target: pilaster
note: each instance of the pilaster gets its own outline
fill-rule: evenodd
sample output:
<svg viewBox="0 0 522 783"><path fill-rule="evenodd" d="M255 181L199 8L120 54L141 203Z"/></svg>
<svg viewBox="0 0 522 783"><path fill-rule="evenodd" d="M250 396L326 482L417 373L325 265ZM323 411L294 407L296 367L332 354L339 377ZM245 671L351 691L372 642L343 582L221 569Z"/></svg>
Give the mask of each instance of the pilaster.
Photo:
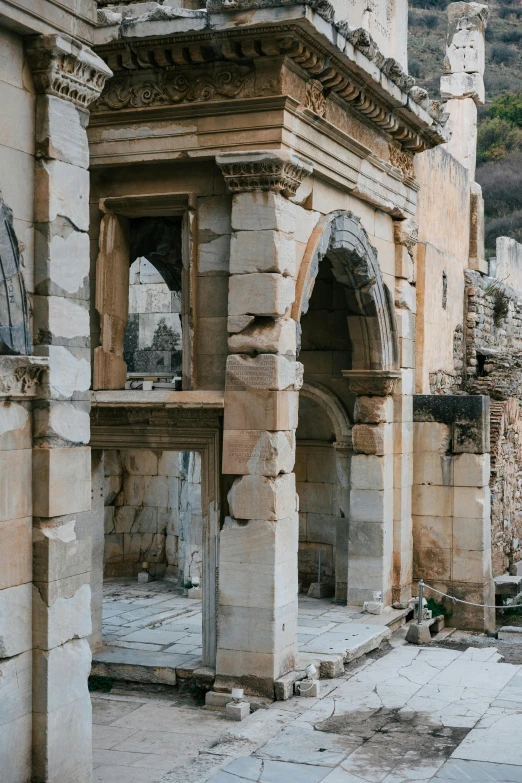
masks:
<svg viewBox="0 0 522 783"><path fill-rule="evenodd" d="M296 254L294 206L286 197L294 194L304 175L311 172L311 166L291 152L277 151L250 152L219 155L217 160L233 198L228 312L229 348L226 375L223 450L223 473L236 476L228 497L230 514L220 535L219 624L217 659L217 687L240 682L250 692L273 696L274 681L294 668L297 636L297 572L298 520L294 468L299 388L302 384L302 365L297 361L298 325L289 315L295 298Z"/></svg>
<svg viewBox="0 0 522 783"><path fill-rule="evenodd" d="M48 35L31 41L26 50L37 90L35 216L36 240L35 253L34 354L48 358L48 373L38 390L34 413L33 450L33 778L34 783L69 780L86 783L92 779L91 742L91 712L87 681L90 669L91 597L90 586L91 540L77 537L76 516L91 509L91 474L89 436L90 349L89 344L89 162L86 132L89 104L98 97L111 70L90 50L67 36Z"/></svg>

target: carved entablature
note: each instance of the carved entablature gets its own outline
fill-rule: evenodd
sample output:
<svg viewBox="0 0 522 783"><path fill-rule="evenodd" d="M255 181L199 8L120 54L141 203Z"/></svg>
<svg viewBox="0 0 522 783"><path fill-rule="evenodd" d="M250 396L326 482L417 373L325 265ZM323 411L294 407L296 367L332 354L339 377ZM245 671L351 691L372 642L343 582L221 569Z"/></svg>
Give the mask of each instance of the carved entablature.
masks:
<svg viewBox="0 0 522 783"><path fill-rule="evenodd" d="M347 379L349 388L352 393L361 396L388 396L393 394L397 383L401 376L400 370L342 370L343 377Z"/></svg>
<svg viewBox="0 0 522 783"><path fill-rule="evenodd" d="M254 151L238 153L224 153L216 157L216 161L222 172L229 191L233 193L260 190L266 190L280 192L287 196L294 196L304 177L312 173L313 169L312 164L290 151L269 150L271 151Z"/></svg>
<svg viewBox="0 0 522 783"><path fill-rule="evenodd" d="M112 31L109 41L96 49L115 74L92 109L96 114L196 101L217 101L282 94L282 80L268 78L262 64L278 58L300 76L306 84L305 107L321 117L325 116L328 97L351 111L364 122L393 140L398 151L418 152L448 141L443 127L445 116L438 103L429 100L426 91L413 85L413 80L395 59L384 57L366 31L350 29L344 22L333 23L333 8L323 0L303 2L277 0L209 0L206 20L203 12L169 8L165 19L166 35L158 37L158 20L152 21L149 15L122 18L118 32ZM307 5L323 17L320 27L304 16L296 19L291 5ZM256 9L278 6L278 12L272 24L266 24L266 18L255 20ZM185 20L186 14L199 14L190 23L195 29L179 26L180 32L173 33L174 25ZM245 22L244 8L252 9L253 16ZM331 25L329 36L324 35L324 19ZM212 16L219 13L220 25L212 24Z"/></svg>
<svg viewBox="0 0 522 783"><path fill-rule="evenodd" d="M411 252L418 242L419 225L412 219L410 218L405 220L395 221L393 225L394 229L394 240L395 244L402 245L406 247Z"/></svg>
<svg viewBox="0 0 522 783"><path fill-rule="evenodd" d="M48 365L48 357L24 356L0 356L0 398L24 398L36 396L36 387L40 382L44 371Z"/></svg>
<svg viewBox="0 0 522 783"><path fill-rule="evenodd" d="M71 102L81 108L87 109L91 103L99 97L107 79L112 73L103 60L92 51L65 35L43 35L29 41L26 49L37 92L56 96Z"/></svg>

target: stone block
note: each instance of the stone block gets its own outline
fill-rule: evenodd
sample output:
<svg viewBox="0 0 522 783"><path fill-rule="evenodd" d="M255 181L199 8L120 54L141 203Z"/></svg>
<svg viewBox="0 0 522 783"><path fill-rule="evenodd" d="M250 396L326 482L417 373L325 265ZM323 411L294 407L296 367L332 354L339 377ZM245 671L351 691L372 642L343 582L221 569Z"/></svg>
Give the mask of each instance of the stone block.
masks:
<svg viewBox="0 0 522 783"><path fill-rule="evenodd" d="M0 659L0 744L6 725L32 712L32 654L30 650L12 658ZM2 761L7 757L3 756Z"/></svg>
<svg viewBox="0 0 522 783"><path fill-rule="evenodd" d="M32 514L31 497L31 487L32 453L31 449L0 451L0 522L27 517ZM13 482L13 476L18 477Z"/></svg>
<svg viewBox="0 0 522 783"><path fill-rule="evenodd" d="M66 163L86 169L89 165L89 154L86 130L87 121L84 112L77 109L73 103L52 95L38 95L36 103L36 132L35 136L37 157L60 160Z"/></svg>
<svg viewBox="0 0 522 783"><path fill-rule="evenodd" d="M484 520L470 517L455 517L453 519L453 534L452 543L454 550L464 551L462 550L481 551L491 549L491 527L488 520Z"/></svg>
<svg viewBox="0 0 522 783"><path fill-rule="evenodd" d="M1 543L0 550L0 590L30 582L32 578L32 517L24 517L23 518L0 520L0 539ZM1 484L1 474L0 472L0 486Z"/></svg>
<svg viewBox="0 0 522 783"><path fill-rule="evenodd" d="M455 456L454 461L454 482L455 486L466 487L485 487L489 485L490 475L490 454L476 454L462 453Z"/></svg>
<svg viewBox="0 0 522 783"><path fill-rule="evenodd" d="M306 512L299 515L306 518L306 534L304 538L308 542L323 543L335 546L338 541L338 525L341 518L325 513Z"/></svg>
<svg viewBox="0 0 522 783"><path fill-rule="evenodd" d="M415 453L413 463L413 484L426 484L442 486L453 486L454 480L454 456L439 452L425 451L426 452Z"/></svg>
<svg viewBox="0 0 522 783"><path fill-rule="evenodd" d="M300 512L312 512L329 515L333 513L333 485L330 483L308 482L298 484L299 504Z"/></svg>
<svg viewBox="0 0 522 783"><path fill-rule="evenodd" d="M87 639L75 639L50 650L35 650L33 657L33 713L48 713L59 709L83 697L88 696L87 682L91 667L91 651Z"/></svg>
<svg viewBox="0 0 522 783"><path fill-rule="evenodd" d="M303 369L301 364L283 357L270 354L261 354L254 358L246 357L242 355L228 355L226 366L226 390L237 390L257 389L277 391L300 389L302 385Z"/></svg>
<svg viewBox="0 0 522 783"><path fill-rule="evenodd" d="M467 517L481 520L488 519L490 515L490 490L488 486L479 489L474 487L466 487L454 486L453 509L453 515L456 517Z"/></svg>
<svg viewBox="0 0 522 783"><path fill-rule="evenodd" d="M91 382L90 352L89 348L68 348L64 346L35 346L35 354L49 357L49 367L41 384L37 389L37 396L47 399L88 399ZM96 352L102 351L101 347L94 351L96 361Z"/></svg>
<svg viewBox="0 0 522 783"><path fill-rule="evenodd" d="M231 249L231 238L229 234L220 236L216 236L206 241L199 240L198 245L198 272L201 274L216 272L224 272L228 274Z"/></svg>
<svg viewBox="0 0 522 783"><path fill-rule="evenodd" d="M350 518L352 522L362 522L366 523L381 522L388 518L393 511L393 491L391 487L384 490L379 490L373 489L369 490L352 488L350 495Z"/></svg>
<svg viewBox="0 0 522 783"><path fill-rule="evenodd" d="M226 517L220 536L220 563L237 563L255 565L283 564L296 559L298 546L298 526L297 513L290 517L276 521L252 520L245 523L238 522L230 517Z"/></svg>
<svg viewBox="0 0 522 783"><path fill-rule="evenodd" d="M420 625L416 622L412 622L408 627L408 630L406 636L406 641L412 644L420 645L431 644L432 639L429 625L423 621Z"/></svg>
<svg viewBox="0 0 522 783"><path fill-rule="evenodd" d="M446 100L461 98L470 98L478 105L483 105L485 102L485 89L483 77L480 73L462 73L442 74L440 84L441 97Z"/></svg>
<svg viewBox="0 0 522 783"><path fill-rule="evenodd" d="M228 348L231 353L246 354L255 354L260 353L265 354L274 353L295 359L298 351L297 324L293 319L277 319L271 323L265 324L254 323L239 333L233 334L228 338Z"/></svg>
<svg viewBox="0 0 522 783"><path fill-rule="evenodd" d="M413 450L416 455L425 452L438 452L445 454L449 452L451 439L451 430L449 425L435 422L421 422L415 421L413 431Z"/></svg>
<svg viewBox="0 0 522 783"><path fill-rule="evenodd" d="M286 233L295 233L295 208L285 197L278 193L267 191L256 190L251 192L238 193L233 196L231 224L234 230L252 231L275 230L282 231Z"/></svg>
<svg viewBox="0 0 522 783"><path fill-rule="evenodd" d="M198 198L198 235L205 237L209 237L217 235L231 234L231 219L232 197L228 195L220 195L218 196L210 196Z"/></svg>
<svg viewBox="0 0 522 783"><path fill-rule="evenodd" d="M254 322L256 316L250 315L241 315L237 316L231 316L227 318L227 329L230 334L235 334L241 332Z"/></svg>
<svg viewBox="0 0 522 783"><path fill-rule="evenodd" d="M152 476L158 475L158 456L156 452L146 449L126 449L121 451L122 466L129 475ZM179 459L178 453L173 453L173 458ZM169 452L165 452L167 455ZM154 505L160 505L159 503Z"/></svg>
<svg viewBox="0 0 522 783"><path fill-rule="evenodd" d="M375 425L363 424L356 424L352 429L352 437L354 450L359 453L370 454L383 455L392 451L393 442L392 425L386 424Z"/></svg>
<svg viewBox="0 0 522 783"><path fill-rule="evenodd" d="M229 279L228 313L232 316L247 314L272 317L283 316L289 310L295 299L295 283L292 278L273 273L253 273L255 274L232 275Z"/></svg>
<svg viewBox="0 0 522 783"><path fill-rule="evenodd" d="M322 581L320 582L314 582L310 584L307 595L311 598L321 599L329 597L334 594L334 587L330 584L326 582Z"/></svg>
<svg viewBox="0 0 522 783"><path fill-rule="evenodd" d="M292 645L297 633L297 596L294 596L294 601L285 605L265 608L237 606L220 606L220 645L226 649L240 651L250 651L254 653L275 653Z"/></svg>
<svg viewBox="0 0 522 783"><path fill-rule="evenodd" d="M41 517L52 517L90 510L91 504L91 471L90 448L86 447L76 448L34 448L33 453L33 480L34 514Z"/></svg>
<svg viewBox="0 0 522 783"><path fill-rule="evenodd" d="M371 397L359 396L356 401L354 414L354 418L357 423L367 423L376 424L393 422L393 399L390 397Z"/></svg>
<svg viewBox="0 0 522 783"><path fill-rule="evenodd" d="M415 548L442 549L450 550L453 545L453 517L425 516L413 515L412 519L413 525L413 542Z"/></svg>
<svg viewBox="0 0 522 783"><path fill-rule="evenodd" d="M89 443L90 437L90 402L80 402L50 401L38 403L33 409L34 440L58 439L65 443L61 445L85 445Z"/></svg>
<svg viewBox="0 0 522 783"><path fill-rule="evenodd" d="M33 717L33 775L35 780L46 781L50 783L65 783L65 781L74 781L80 783L89 783L92 777L92 711L90 698L88 694L50 713L35 713Z"/></svg>
<svg viewBox="0 0 522 783"><path fill-rule="evenodd" d="M393 463L393 458L390 456L382 456L358 454L352 457L350 482L352 489L371 490L382 490L386 487L391 487L394 478Z"/></svg>
<svg viewBox="0 0 522 783"><path fill-rule="evenodd" d="M384 555L384 544L385 540L384 529L384 520L378 521L356 521L350 520L348 532L348 545L349 557L356 556L361 557L365 556L380 557ZM350 567L350 559L347 566Z"/></svg>
<svg viewBox="0 0 522 783"><path fill-rule="evenodd" d="M80 584L80 580L85 577L81 575L49 584L47 592L42 589L43 585L39 584L33 587L33 646L38 649L49 650L64 644L72 639L87 637L92 633L91 610L91 592L89 583Z"/></svg>
<svg viewBox="0 0 522 783"><path fill-rule="evenodd" d="M413 511L414 515L447 517L453 515L453 487L449 486L427 485L413 485L412 494Z"/></svg>
<svg viewBox="0 0 522 783"><path fill-rule="evenodd" d="M222 693L211 691L207 691L205 695L205 709L210 710L216 710L221 711L225 708L227 703L229 703L231 697L230 693Z"/></svg>
<svg viewBox="0 0 522 783"><path fill-rule="evenodd" d="M31 418L29 411L26 406L13 401L0 402L0 451L9 451L29 449L32 447Z"/></svg>
<svg viewBox="0 0 522 783"><path fill-rule="evenodd" d="M295 436L294 431L288 431L266 432L254 430L231 430L223 432L223 455L222 472L226 474L276 476L280 473L292 473L295 457Z"/></svg>
<svg viewBox="0 0 522 783"><path fill-rule="evenodd" d="M265 273L273 272L292 277L296 277L296 247L294 239L280 231L269 230L254 231L237 231L232 236L230 247L230 274Z"/></svg>
<svg viewBox="0 0 522 783"><path fill-rule="evenodd" d="M225 393L224 430L288 430L297 429L299 396L298 392L292 391L275 391L252 389L235 391L227 389Z"/></svg>
<svg viewBox="0 0 522 783"><path fill-rule="evenodd" d="M35 296L34 301L34 324L35 342L42 342L46 344L71 346L88 347L90 340L90 333L89 312L85 303L80 300L54 296Z"/></svg>
<svg viewBox="0 0 522 783"><path fill-rule="evenodd" d="M36 162L35 177L35 221L38 223L54 221L58 216L68 219L79 231L89 231L89 172L85 169L57 160L40 160Z"/></svg>
<svg viewBox="0 0 522 783"><path fill-rule="evenodd" d="M274 684L274 694L276 701L282 701L290 699L294 694L294 685L303 675L303 671L292 671L276 680Z"/></svg>
<svg viewBox="0 0 522 783"><path fill-rule="evenodd" d="M452 554L451 549L445 549L425 547L413 549L413 576L414 580L422 579L429 580L439 580L444 581L452 579Z"/></svg>
<svg viewBox="0 0 522 783"><path fill-rule="evenodd" d="M50 582L70 577L89 573L91 569L91 560L92 540L91 535L78 541L75 531L75 520L58 526L49 526L35 527L33 531L33 581L38 582Z"/></svg>
<svg viewBox="0 0 522 783"><path fill-rule="evenodd" d="M228 500L231 516L238 520L245 519L276 520L291 517L296 511L296 491L295 476L292 472L272 478L256 475L248 475L236 480L228 494Z"/></svg>
<svg viewBox="0 0 522 783"><path fill-rule="evenodd" d="M491 549L483 550L454 550L452 560L452 579L459 582L480 583L484 583L491 574Z"/></svg>
<svg viewBox="0 0 522 783"><path fill-rule="evenodd" d="M32 648L32 585L28 583L0 590L0 659L16 656Z"/></svg>
<svg viewBox="0 0 522 783"><path fill-rule="evenodd" d="M0 728L0 759L2 759L2 771L6 781L12 781L12 783L25 783L31 779L32 745L32 714L28 713L20 718L11 720Z"/></svg>

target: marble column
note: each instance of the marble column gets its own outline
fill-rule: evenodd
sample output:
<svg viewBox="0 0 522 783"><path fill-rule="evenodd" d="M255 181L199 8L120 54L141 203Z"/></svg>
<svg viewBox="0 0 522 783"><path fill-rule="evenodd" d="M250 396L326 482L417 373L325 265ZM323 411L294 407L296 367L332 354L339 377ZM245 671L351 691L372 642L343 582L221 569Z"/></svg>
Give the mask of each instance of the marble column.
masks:
<svg viewBox="0 0 522 783"><path fill-rule="evenodd" d="M34 354L48 358L49 369L38 390L33 419L33 783L69 780L82 783L92 780L90 699L87 686L91 657L87 636L91 633L91 540L76 536L76 515L91 510L91 471L89 441L90 348L89 343L89 160L87 136L88 107L99 95L111 71L93 51L65 35L46 35L31 40L26 49L36 88L35 257Z"/></svg>
<svg viewBox="0 0 522 783"><path fill-rule="evenodd" d="M289 151L263 151L219 155L217 160L233 198L228 312L229 350L226 375L223 457L223 473L236 476L228 497L230 516L226 519L220 540L219 591L219 626L217 656L217 686L241 683L247 692L273 696L275 680L295 668L297 628L297 579L298 511L294 467L299 388L302 384L302 365L295 360L298 350L298 325L289 315L295 297L296 257L294 205L287 198L295 193L304 175L311 172L311 165Z"/></svg>

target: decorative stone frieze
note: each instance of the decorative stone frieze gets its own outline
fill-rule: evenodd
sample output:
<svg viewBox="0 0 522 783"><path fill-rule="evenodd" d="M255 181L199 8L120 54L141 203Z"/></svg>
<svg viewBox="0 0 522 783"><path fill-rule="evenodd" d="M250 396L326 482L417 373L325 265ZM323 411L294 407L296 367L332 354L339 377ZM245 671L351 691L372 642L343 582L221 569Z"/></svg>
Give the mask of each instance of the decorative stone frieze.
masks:
<svg viewBox="0 0 522 783"><path fill-rule="evenodd" d="M417 245L418 239L419 226L412 218L400 221L395 221L393 225L394 231L394 238L395 244L403 245L409 250L411 250Z"/></svg>
<svg viewBox="0 0 522 783"><path fill-rule="evenodd" d="M48 357L25 356L0 356L0 398L5 397L30 397L35 395L37 385L40 381L43 373L48 364Z"/></svg>
<svg viewBox="0 0 522 783"><path fill-rule="evenodd" d="M56 96L69 101L81 108L86 108L100 96L107 78L113 74L105 63L92 51L65 35L44 35L30 41L26 48L37 92Z"/></svg>
<svg viewBox="0 0 522 783"><path fill-rule="evenodd" d="M281 192L288 197L294 195L305 176L311 174L313 169L312 164L302 158L292 151L280 150L268 150L266 151L252 151L237 153L224 153L216 157L216 162L221 169L229 191L233 193L247 192L257 190Z"/></svg>
<svg viewBox="0 0 522 783"><path fill-rule="evenodd" d="M415 176L412 153L404 150L395 144L389 144L390 163L400 170L404 176L413 179Z"/></svg>
<svg viewBox="0 0 522 783"><path fill-rule="evenodd" d="M248 10L253 9L278 7L292 5L306 5L314 10L328 22L333 22L335 14L333 6L326 0L207 0L206 6L209 13L219 13L225 11Z"/></svg>
<svg viewBox="0 0 522 783"><path fill-rule="evenodd" d="M355 394L366 396L388 396L393 394L397 383L401 376L400 370L342 370L343 377L347 379L350 391Z"/></svg>
<svg viewBox="0 0 522 783"><path fill-rule="evenodd" d="M326 99L323 93L323 86L317 79L311 79L306 86L306 98L305 107L322 117L324 117L326 113Z"/></svg>

